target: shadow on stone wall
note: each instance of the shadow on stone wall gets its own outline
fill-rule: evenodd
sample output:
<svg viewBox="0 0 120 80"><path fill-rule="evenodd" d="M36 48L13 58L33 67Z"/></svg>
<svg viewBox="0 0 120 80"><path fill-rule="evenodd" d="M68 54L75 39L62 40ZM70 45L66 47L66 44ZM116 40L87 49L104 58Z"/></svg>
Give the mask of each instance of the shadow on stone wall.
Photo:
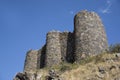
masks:
<svg viewBox="0 0 120 80"><path fill-rule="evenodd" d="M74 34L70 32L68 34L67 41L67 45L66 58L67 62L72 63L75 61L74 54Z"/></svg>
<svg viewBox="0 0 120 80"><path fill-rule="evenodd" d="M38 68L44 68L45 64L46 54L46 45L44 45L40 51L38 55Z"/></svg>
<svg viewBox="0 0 120 80"><path fill-rule="evenodd" d="M41 53L42 53L40 57L40 62L41 60L40 64L40 68L43 68L45 65L46 53L46 45L44 45L44 47L42 49Z"/></svg>

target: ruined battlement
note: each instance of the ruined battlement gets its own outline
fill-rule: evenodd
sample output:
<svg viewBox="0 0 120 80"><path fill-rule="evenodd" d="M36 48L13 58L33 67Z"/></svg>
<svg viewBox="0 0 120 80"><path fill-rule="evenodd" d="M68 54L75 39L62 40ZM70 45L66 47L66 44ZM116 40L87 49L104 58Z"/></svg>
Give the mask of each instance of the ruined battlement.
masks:
<svg viewBox="0 0 120 80"><path fill-rule="evenodd" d="M35 70L38 68L37 61L38 57L37 59L38 55L38 51L36 50L29 50L26 55L26 57L24 67L24 71L27 71L25 72Z"/></svg>
<svg viewBox="0 0 120 80"><path fill-rule="evenodd" d="M58 65L63 62L73 63L74 61L79 62L79 61L87 56L100 54L101 53L105 51L108 47L106 35L104 28L104 27L100 18L95 12L89 12L85 10L77 13L74 18L74 28L73 32L68 32L52 31L48 32L46 36L46 44L40 49L36 51L32 50L27 53L25 62L24 71L26 71L38 69L46 67L50 67L54 65Z"/></svg>

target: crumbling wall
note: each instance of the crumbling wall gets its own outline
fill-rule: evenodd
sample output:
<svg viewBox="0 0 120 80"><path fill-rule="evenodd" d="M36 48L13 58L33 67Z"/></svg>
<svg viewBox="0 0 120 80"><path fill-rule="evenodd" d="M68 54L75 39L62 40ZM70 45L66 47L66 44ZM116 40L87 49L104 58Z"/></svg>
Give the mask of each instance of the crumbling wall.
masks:
<svg viewBox="0 0 120 80"><path fill-rule="evenodd" d="M108 47L106 36L106 34L104 28L104 27L101 20L97 14L93 12L82 11L80 12L79 13L75 15L74 22L74 32L75 36L74 34L75 38L75 50L76 60L79 61L80 61L81 58L86 56L87 55L94 55L104 52Z"/></svg>
<svg viewBox="0 0 120 80"><path fill-rule="evenodd" d="M24 67L24 72L36 71L35 70L37 69L38 65L37 66L37 61L38 57L37 59L38 55L38 51L36 50L29 50L26 55L26 57Z"/></svg>
<svg viewBox="0 0 120 80"><path fill-rule="evenodd" d="M73 33L69 32L64 32L60 33L60 41L61 47L62 61L65 62L73 62L74 60L74 56L73 51L74 47L73 49L74 45L74 42Z"/></svg>
<svg viewBox="0 0 120 80"><path fill-rule="evenodd" d="M82 11L75 15L74 20L74 29L73 33L71 32L62 32L54 31L48 32L47 36L46 43L41 49L37 51L33 50L31 50L28 52L27 52L24 69L26 71L38 69L45 67L45 66L50 67L53 65L58 65L62 62L66 62L73 63L75 61L80 61L81 59L86 57L86 56L99 54L105 51L108 47L106 35L104 28L104 27L101 20L97 14L93 12Z"/></svg>
<svg viewBox="0 0 120 80"><path fill-rule="evenodd" d="M47 36L46 45L46 58L45 63L47 67L49 67L53 65L57 65L61 63L61 52L60 39L60 32L56 31L50 31L52 32L48 32Z"/></svg>
<svg viewBox="0 0 120 80"><path fill-rule="evenodd" d="M45 67L45 63L46 55L46 44L39 50L38 51L38 57L37 61L38 65L38 69Z"/></svg>

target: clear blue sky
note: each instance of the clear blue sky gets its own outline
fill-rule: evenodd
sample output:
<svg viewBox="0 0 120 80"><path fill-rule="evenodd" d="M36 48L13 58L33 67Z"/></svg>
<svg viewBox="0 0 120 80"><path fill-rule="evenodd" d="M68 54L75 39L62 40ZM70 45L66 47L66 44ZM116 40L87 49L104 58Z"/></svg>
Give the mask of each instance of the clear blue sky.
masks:
<svg viewBox="0 0 120 80"><path fill-rule="evenodd" d="M104 25L106 30L109 43L110 44L112 44L120 42L120 0L0 0L0 80L12 80L14 76L17 72L19 72L23 71L24 62L26 53L29 49L39 49L44 45L46 38L46 33L51 30L55 30L64 31L68 30L69 31L73 31L73 18L75 14L81 10L87 9L89 11L94 11L98 13L102 19Z"/></svg>

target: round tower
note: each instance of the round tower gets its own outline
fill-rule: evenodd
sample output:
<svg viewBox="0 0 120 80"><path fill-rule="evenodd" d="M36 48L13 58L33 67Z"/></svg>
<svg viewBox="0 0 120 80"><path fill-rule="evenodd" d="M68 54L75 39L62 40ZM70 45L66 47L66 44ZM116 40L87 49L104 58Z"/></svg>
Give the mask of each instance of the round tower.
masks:
<svg viewBox="0 0 120 80"><path fill-rule="evenodd" d="M77 13L74 18L74 29L75 45L75 49L76 61L80 61L83 58L89 55L94 55L99 54L103 52L107 49L108 49L108 45L106 35L104 28L104 27L100 18L96 13L92 12L84 11L80 11L82 12Z"/></svg>
<svg viewBox="0 0 120 80"><path fill-rule="evenodd" d="M26 57L24 67L24 72L26 72L35 71L38 67L37 58L38 60L38 51L36 50L29 50L26 55Z"/></svg>
<svg viewBox="0 0 120 80"><path fill-rule="evenodd" d="M61 61L61 51L60 38L60 32L56 31L50 31L52 32L48 32L47 37L46 43L47 41L46 46L46 59L45 63L47 67L51 67L53 65L58 65Z"/></svg>

